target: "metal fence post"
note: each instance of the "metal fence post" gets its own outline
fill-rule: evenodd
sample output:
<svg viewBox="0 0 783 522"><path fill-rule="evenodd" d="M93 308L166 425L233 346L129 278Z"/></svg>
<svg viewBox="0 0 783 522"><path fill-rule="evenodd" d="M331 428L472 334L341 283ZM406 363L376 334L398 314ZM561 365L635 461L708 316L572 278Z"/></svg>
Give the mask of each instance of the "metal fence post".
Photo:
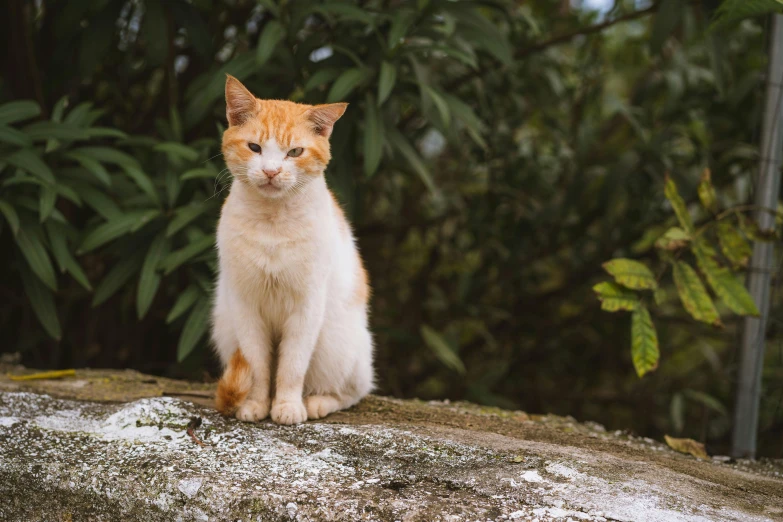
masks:
<svg viewBox="0 0 783 522"><path fill-rule="evenodd" d="M732 456L738 458L755 458L767 319L769 312L770 285L773 268L773 244L756 242L753 249L748 280L748 288L760 312L760 318L748 317L744 322L734 414ZM776 209L780 190L780 172L783 149L783 51L783 15L775 14L772 18L768 69L761 141L759 173L755 187L755 205L761 209ZM762 230L774 228L774 214L757 209L755 217Z"/></svg>

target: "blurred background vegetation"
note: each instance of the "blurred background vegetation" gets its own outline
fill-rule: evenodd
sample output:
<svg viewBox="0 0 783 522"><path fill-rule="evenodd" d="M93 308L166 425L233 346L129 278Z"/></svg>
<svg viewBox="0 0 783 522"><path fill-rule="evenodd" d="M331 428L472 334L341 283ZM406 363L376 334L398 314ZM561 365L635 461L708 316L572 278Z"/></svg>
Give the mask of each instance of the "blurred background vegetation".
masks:
<svg viewBox="0 0 783 522"><path fill-rule="evenodd" d="M682 435L705 441L712 452L727 452L737 359L738 317L725 315L723 331L693 321L674 298L653 311L662 353L659 369L639 380L630 361L628 316L603 313L591 287L606 277L601 264L614 256L646 261L654 258L653 242L676 220L662 190L668 172L687 202L694 202L701 173L707 166L724 207L751 202L757 165L767 38L765 13L776 0L745 1L742 14L719 10L721 1L431 0L283 0L7 0L0 5L0 31L8 49L0 58L0 330L4 352L21 352L24 364L36 368L129 367L157 374L212 380L219 370L207 342L209 300L215 271L214 228L230 180L218 152L225 121L222 94L226 72L240 78L257 96L313 103L342 100L352 103L332 136L334 158L326 177L350 215L373 283L372 322L377 342L378 392L403 397L464 399L495 406L569 415L649 436ZM780 293L775 285L765 372L759 454L783 457L783 340ZM662 280L663 294L675 295L670 278Z"/></svg>

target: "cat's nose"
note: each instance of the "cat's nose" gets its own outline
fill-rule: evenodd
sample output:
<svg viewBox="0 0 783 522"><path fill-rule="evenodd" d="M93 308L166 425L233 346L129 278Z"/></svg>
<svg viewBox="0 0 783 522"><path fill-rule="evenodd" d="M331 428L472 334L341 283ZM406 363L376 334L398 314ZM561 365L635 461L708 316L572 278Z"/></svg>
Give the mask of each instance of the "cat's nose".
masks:
<svg viewBox="0 0 783 522"><path fill-rule="evenodd" d="M262 170L266 176L270 179L272 179L276 176L281 172L281 167L279 167L275 169L270 169L266 168L262 169Z"/></svg>

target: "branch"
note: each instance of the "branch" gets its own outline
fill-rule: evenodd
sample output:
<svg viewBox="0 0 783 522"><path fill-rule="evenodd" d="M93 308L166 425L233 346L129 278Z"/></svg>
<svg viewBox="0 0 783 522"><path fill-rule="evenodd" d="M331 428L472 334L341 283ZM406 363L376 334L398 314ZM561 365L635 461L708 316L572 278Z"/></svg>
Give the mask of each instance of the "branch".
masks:
<svg viewBox="0 0 783 522"><path fill-rule="evenodd" d="M616 24L625 22L639 18L651 14L659 8L657 2L645 9L633 12L598 24L582 28L576 31L560 35L524 48L518 49L514 54L514 59L520 59L553 46L568 42L578 36L593 34L599 32ZM471 71L457 78L447 86L447 90L451 90L476 77L484 74L487 72L485 68L480 68Z"/></svg>
<svg viewBox="0 0 783 522"><path fill-rule="evenodd" d="M657 3L645 9L637 11L606 21L602 23L586 27L579 30L554 37L550 39L519 50L515 54L515 58L521 58L533 53L543 50L549 47L565 43L578 36L592 34L603 30L616 24L636 19L651 14L659 8Z"/></svg>

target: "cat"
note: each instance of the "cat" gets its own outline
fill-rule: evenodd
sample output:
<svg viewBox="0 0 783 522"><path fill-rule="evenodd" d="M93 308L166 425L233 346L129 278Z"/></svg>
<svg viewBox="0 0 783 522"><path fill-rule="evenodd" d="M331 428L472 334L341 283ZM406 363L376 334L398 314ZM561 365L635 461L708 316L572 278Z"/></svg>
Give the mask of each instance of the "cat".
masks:
<svg viewBox="0 0 783 522"><path fill-rule="evenodd" d="M334 125L347 109L347 103L307 105L286 101L257 99L239 80L228 75L225 87L228 125L221 142L225 161L234 179L223 207L217 230L219 271L212 317L212 333L215 349L225 369L218 384L216 405L219 412L251 423L268 417L278 424L295 424L353 406L374 388L373 341L368 325L368 301L371 289L348 220L325 182L324 171L331 158L329 140Z"/></svg>

